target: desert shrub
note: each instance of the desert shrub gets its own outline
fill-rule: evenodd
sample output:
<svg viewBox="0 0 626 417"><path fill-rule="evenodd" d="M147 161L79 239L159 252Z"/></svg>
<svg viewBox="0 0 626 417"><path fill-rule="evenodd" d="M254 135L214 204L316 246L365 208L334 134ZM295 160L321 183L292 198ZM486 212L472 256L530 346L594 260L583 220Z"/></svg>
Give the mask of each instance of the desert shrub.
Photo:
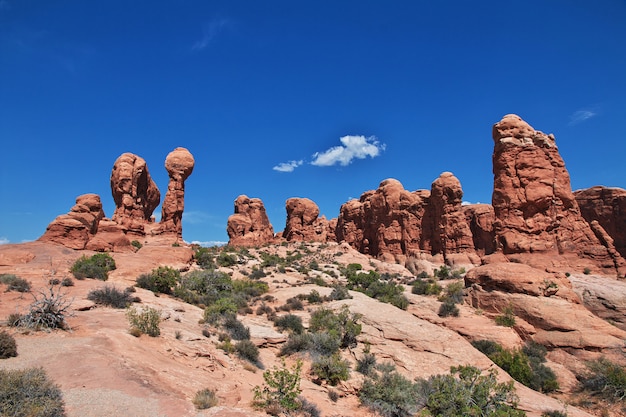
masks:
<svg viewBox="0 0 626 417"><path fill-rule="evenodd" d="M173 294L184 301L191 304L201 304L208 305L223 297L232 293L233 289L233 283L231 277L222 272L214 270L196 270L188 273L181 277L178 284L174 289Z"/></svg>
<svg viewBox="0 0 626 417"><path fill-rule="evenodd" d="M557 410L549 410L551 411L546 411L541 414L541 417L568 417L568 415L566 412Z"/></svg>
<svg viewBox="0 0 626 417"><path fill-rule="evenodd" d="M15 327L19 326L23 317L21 314L17 313L11 313L7 318L7 326L11 327Z"/></svg>
<svg viewBox="0 0 626 417"><path fill-rule="evenodd" d="M346 287L341 285L335 285L334 284L333 289L328 297L330 301L336 300L351 299L353 298Z"/></svg>
<svg viewBox="0 0 626 417"><path fill-rule="evenodd" d="M585 275L589 275L591 273L591 269L587 267L585 267L583 271L583 272Z"/></svg>
<svg viewBox="0 0 626 417"><path fill-rule="evenodd" d="M283 265L285 264L285 260L279 256L274 254L270 254L266 252L261 252L260 255L261 259L261 263L260 265L262 268L276 266L281 264ZM289 262L293 261L293 259L289 259Z"/></svg>
<svg viewBox="0 0 626 417"><path fill-rule="evenodd" d="M299 352L306 351L310 349L312 345L311 334L305 333L300 334L292 333L287 340L282 346L280 352L280 356L289 355Z"/></svg>
<svg viewBox="0 0 626 417"><path fill-rule="evenodd" d="M339 350L341 346L341 341L337 335L332 334L325 332L316 332L310 334L310 350L320 355L325 356L331 355Z"/></svg>
<svg viewBox="0 0 626 417"><path fill-rule="evenodd" d="M228 314L235 314L239 308L233 299L229 297L221 298L216 301L216 302L205 308L204 315L204 320L211 324L216 324L220 322Z"/></svg>
<svg viewBox="0 0 626 417"><path fill-rule="evenodd" d="M258 363L259 357L259 349L254 343L249 340L241 340L235 344L235 350L238 356L254 364Z"/></svg>
<svg viewBox="0 0 626 417"><path fill-rule="evenodd" d="M131 246L135 248L137 250L141 249L143 245L137 240L132 240L131 242Z"/></svg>
<svg viewBox="0 0 626 417"><path fill-rule="evenodd" d="M249 278L254 280L258 280L259 279L267 276L267 274L261 269L254 267L253 266L251 273L249 274Z"/></svg>
<svg viewBox="0 0 626 417"><path fill-rule="evenodd" d="M233 266L238 263L238 259L236 255L230 254L225 252L221 252L218 256L216 260L217 264L222 267L228 267Z"/></svg>
<svg viewBox="0 0 626 417"><path fill-rule="evenodd" d="M170 294L172 293L172 289L180 279L180 272L177 270L167 266L160 266L149 273L140 275L135 282L141 288L147 289L156 293Z"/></svg>
<svg viewBox="0 0 626 417"><path fill-rule="evenodd" d="M441 317L447 317L451 316L458 317L460 313L459 309L453 301L449 299L445 299L443 303L441 304L437 314Z"/></svg>
<svg viewBox="0 0 626 417"><path fill-rule="evenodd" d="M0 359L4 359L17 356L17 345L14 337L5 331L0 331Z"/></svg>
<svg viewBox="0 0 626 417"><path fill-rule="evenodd" d="M74 283L72 279L68 277L61 279L61 286L67 287L72 286L74 286Z"/></svg>
<svg viewBox="0 0 626 417"><path fill-rule="evenodd" d="M444 300L449 300L456 304L463 302L464 289L464 285L462 281L457 281L450 284L445 288L443 297L441 298Z"/></svg>
<svg viewBox="0 0 626 417"><path fill-rule="evenodd" d="M204 269L213 269L217 267L214 260L214 253L210 249L203 247L198 247L194 253L194 259L197 265Z"/></svg>
<svg viewBox="0 0 626 417"><path fill-rule="evenodd" d="M284 311L299 310L303 310L304 308L302 301L295 297L294 297L287 299L285 304L284 305L279 307L279 309Z"/></svg>
<svg viewBox="0 0 626 417"><path fill-rule="evenodd" d="M367 376L371 375L376 365L376 356L368 352L363 355L362 359L357 359L356 371L362 374Z"/></svg>
<svg viewBox="0 0 626 417"><path fill-rule="evenodd" d="M288 314L283 316L279 317L274 320L274 325L281 331L285 331L287 330L297 334L300 334L304 332L304 327L302 323L302 319L298 316L292 314Z"/></svg>
<svg viewBox="0 0 626 417"><path fill-rule="evenodd" d="M263 303L257 308L256 313L256 315L261 315L265 314L269 316L273 314L274 314L274 309L270 306L264 303Z"/></svg>
<svg viewBox="0 0 626 417"><path fill-rule="evenodd" d="M436 375L426 380L422 379L417 381L420 391L426 395L426 407L432 415L441 416L478 416L493 417L508 416L512 417L525 416L524 412L516 409L517 397L514 392L513 382L503 383L497 383L497 372L491 369L487 375L482 375L480 370L471 366L451 367L450 375Z"/></svg>
<svg viewBox="0 0 626 417"><path fill-rule="evenodd" d="M255 386L253 404L256 408L265 409L274 408L279 412L284 412L288 413L302 408L302 403L298 401L298 397L301 392L300 385L302 362L298 361L291 369L288 369L283 360L281 368L274 367L273 369L264 371L263 377L265 382L263 386Z"/></svg>
<svg viewBox="0 0 626 417"><path fill-rule="evenodd" d="M486 355L495 363L510 375L512 378L534 390L546 393L555 391L559 388L555 373L550 368L544 365L546 352L545 348L537 343L529 342L521 349L508 350L504 348L496 342L482 340L472 342L472 345Z"/></svg>
<svg viewBox="0 0 626 417"><path fill-rule="evenodd" d="M156 337L160 335L160 327L159 327L161 316L161 312L158 310L150 307L146 307L139 311L131 306L126 312L126 316L132 329L138 330L141 334L146 334L152 337Z"/></svg>
<svg viewBox="0 0 626 417"><path fill-rule="evenodd" d="M269 291L269 287L267 283L261 281L257 281L246 279L242 279L238 280L232 280L233 292L240 295L246 299L261 296Z"/></svg>
<svg viewBox="0 0 626 417"><path fill-rule="evenodd" d="M339 382L347 380L349 376L350 365L348 361L341 358L340 354L338 352L329 356L322 356L312 362L312 373L322 380L329 381L327 382L334 386Z"/></svg>
<svg viewBox="0 0 626 417"><path fill-rule="evenodd" d="M0 274L0 283L7 285L7 291L15 291L24 293L25 292L29 292L31 288L31 284L26 280L13 274Z"/></svg>
<svg viewBox="0 0 626 417"><path fill-rule="evenodd" d="M107 253L99 253L88 258L85 254L73 264L70 270L76 279L94 278L99 279L104 281L108 279L108 272L116 269L115 260Z"/></svg>
<svg viewBox="0 0 626 417"><path fill-rule="evenodd" d="M403 294L405 288L391 281L381 281L381 277L379 273L373 270L366 273L360 272L358 273L350 268L351 263L345 271L348 281L347 288L353 290L362 292L370 297L377 299L382 302L389 303L399 308L404 309L408 307L409 302Z"/></svg>
<svg viewBox="0 0 626 417"><path fill-rule="evenodd" d="M129 292L120 290L113 286L107 285L101 288L92 290L88 293L87 298L95 303L116 308L127 308L132 302L133 298Z"/></svg>
<svg viewBox="0 0 626 417"><path fill-rule="evenodd" d="M323 302L323 298L317 290L311 290L309 294L306 295L306 300L311 304L318 304Z"/></svg>
<svg viewBox="0 0 626 417"><path fill-rule="evenodd" d="M434 276L442 280L447 279L451 276L450 275L451 271L449 267L445 265L441 265L440 268L435 270L434 272Z"/></svg>
<svg viewBox="0 0 626 417"><path fill-rule="evenodd" d="M623 401L626 396L626 369L623 367L605 358L601 358L587 363L588 371L586 374L578 376L582 388L589 391L593 394L612 402L619 401Z"/></svg>
<svg viewBox="0 0 626 417"><path fill-rule="evenodd" d="M236 315L232 314L226 314L223 321L222 327L228 332L232 339L237 340L246 340L250 339L250 333L249 328L245 327L243 323L237 319Z"/></svg>
<svg viewBox="0 0 626 417"><path fill-rule="evenodd" d="M364 382L359 392L359 398L362 404L385 417L410 417L415 415L425 405L425 399L419 391L419 387L408 379L396 372L385 372L375 378L367 378Z"/></svg>
<svg viewBox="0 0 626 417"><path fill-rule="evenodd" d="M21 370L0 370L0 415L16 417L65 417L64 404L60 388L49 380L43 368L30 368Z"/></svg>
<svg viewBox="0 0 626 417"><path fill-rule="evenodd" d="M436 282L422 279L418 279L413 282L411 290L412 293L418 295L438 295L442 292L442 287L438 284Z"/></svg>
<svg viewBox="0 0 626 417"><path fill-rule="evenodd" d="M352 347L356 346L357 342L356 338L361 332L361 326L358 322L360 315L351 313L345 304L338 312L325 308L321 308L312 313L309 324L309 330L312 332L324 332L339 339L341 348Z"/></svg>
<svg viewBox="0 0 626 417"><path fill-rule="evenodd" d="M206 388L196 392L193 401L194 406L199 410L207 409L216 406L218 403L218 399L216 394L214 390Z"/></svg>
<svg viewBox="0 0 626 417"><path fill-rule="evenodd" d="M65 320L66 316L70 314L69 310L73 300L68 300L62 291L60 286L50 285L47 289L38 291L38 294L33 296L34 300L28 308L28 312L19 319L19 326L31 328L38 330L42 328L55 329L65 329L67 326Z"/></svg>
<svg viewBox="0 0 626 417"><path fill-rule="evenodd" d="M515 324L515 315L512 306L507 306L506 308L505 306L503 313L500 315L496 316L495 320L496 324L501 326L508 327L513 327Z"/></svg>

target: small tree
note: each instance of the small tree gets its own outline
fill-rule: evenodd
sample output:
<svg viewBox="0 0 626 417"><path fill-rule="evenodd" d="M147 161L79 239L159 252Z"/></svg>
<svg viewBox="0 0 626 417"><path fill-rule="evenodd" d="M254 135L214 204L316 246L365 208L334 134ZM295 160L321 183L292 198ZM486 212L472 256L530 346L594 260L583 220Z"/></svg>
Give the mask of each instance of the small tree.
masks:
<svg viewBox="0 0 626 417"><path fill-rule="evenodd" d="M301 392L300 385L302 362L298 360L296 364L289 371L283 359L281 368L274 367L273 369L265 371L263 375L265 382L264 387L256 386L254 389L254 396L253 405L258 408L263 409L267 409L273 407L278 407L281 411L288 412L298 410L303 405L298 401L298 397Z"/></svg>

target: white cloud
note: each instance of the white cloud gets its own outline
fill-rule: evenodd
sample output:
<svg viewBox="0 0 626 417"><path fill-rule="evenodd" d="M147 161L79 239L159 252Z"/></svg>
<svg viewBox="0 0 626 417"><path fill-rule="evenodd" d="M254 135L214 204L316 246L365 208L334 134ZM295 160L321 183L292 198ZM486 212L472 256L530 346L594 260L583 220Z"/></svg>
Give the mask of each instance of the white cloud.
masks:
<svg viewBox="0 0 626 417"><path fill-rule="evenodd" d="M570 115L570 120L569 125L575 125L583 122L597 115L597 112L589 110L579 110Z"/></svg>
<svg viewBox="0 0 626 417"><path fill-rule="evenodd" d="M313 155L313 160L311 164L317 166L330 166L338 164L342 166L346 166L350 164L354 158L364 159L368 156L372 158L379 156L381 152L385 149L385 145L379 143L375 136L367 137L361 135L357 136L348 135L339 138L343 146L335 146L323 152L318 152Z"/></svg>
<svg viewBox="0 0 626 417"><path fill-rule="evenodd" d="M283 172L293 172L295 169L303 164L302 160L297 161L293 160L285 163L281 163L273 167L272 169L276 171Z"/></svg>
<svg viewBox="0 0 626 417"><path fill-rule="evenodd" d="M227 19L223 18L215 18L203 26L202 37L197 41L193 45L191 49L194 51L199 51L204 49L208 47L215 39L222 32L231 25L231 21Z"/></svg>
<svg viewBox="0 0 626 417"><path fill-rule="evenodd" d="M0 245L7 244L11 243L10 242L9 239L8 239L4 237L0 237Z"/></svg>

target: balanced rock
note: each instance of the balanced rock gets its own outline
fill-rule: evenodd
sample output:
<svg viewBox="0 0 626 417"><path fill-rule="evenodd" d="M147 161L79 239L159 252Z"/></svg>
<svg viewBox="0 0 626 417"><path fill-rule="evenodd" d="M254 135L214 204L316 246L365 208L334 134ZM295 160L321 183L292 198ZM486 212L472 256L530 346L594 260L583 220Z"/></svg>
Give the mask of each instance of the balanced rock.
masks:
<svg viewBox="0 0 626 417"><path fill-rule="evenodd" d="M588 189L575 191L574 196L580 208L581 214L590 224L594 221L597 221L612 239L615 247L622 257L626 257L626 190L619 188L612 188L597 186Z"/></svg>
<svg viewBox="0 0 626 417"><path fill-rule="evenodd" d="M95 194L84 194L76 198L76 203L67 214L59 216L49 224L46 231L39 239L39 241L57 243L69 248L76 249L85 249L88 241L96 234L100 220L104 218L104 213L99 195Z"/></svg>
<svg viewBox="0 0 626 417"><path fill-rule="evenodd" d="M421 249L433 253L442 253L446 259L451 254L467 253L475 254L474 245L472 234L462 206L463 192L459 181L451 172L443 172L432 184L430 195L422 223L422 230Z"/></svg>
<svg viewBox="0 0 626 417"><path fill-rule="evenodd" d="M229 238L229 245L247 247L271 243L274 239L274 233L273 228L269 221L263 202L257 198L250 198L244 195L240 195L234 202L234 214L229 216L227 224L227 231Z"/></svg>
<svg viewBox="0 0 626 417"><path fill-rule="evenodd" d="M311 200L307 198L291 198L286 201L286 208L287 216L286 225L282 235L283 238L288 241L298 241L325 242L334 240L334 230L331 229L331 223L323 216L319 218L319 207Z"/></svg>
<svg viewBox="0 0 626 417"><path fill-rule="evenodd" d="M556 145L554 137L535 130L517 115L506 115L502 120L494 125L492 135L495 143L493 157L494 189L492 199L496 220L494 226L498 245L504 254L532 254L537 260L537 254L549 255L545 259L549 263L552 255L570 255L587 260L608 273L611 268L615 272L617 265L624 260L616 260L602 244L581 214L570 185L570 178Z"/></svg>
<svg viewBox="0 0 626 417"><path fill-rule="evenodd" d="M338 242L344 241L360 252L376 257L383 260L404 262L407 257L420 251L420 241L421 221L428 199L428 192L418 191L413 193L406 190L397 179L387 179L381 182L377 190L364 192L358 201L353 199L341 206L340 214L337 220L336 238Z"/></svg>
<svg viewBox="0 0 626 417"><path fill-rule="evenodd" d="M165 167L168 172L169 178L168 190L162 205L162 212L159 230L160 233L175 233L179 238L182 237L182 217L184 209L184 195L185 191L184 182L192 173L195 163L193 156L186 148L178 147L167 155L165 163Z"/></svg>
<svg viewBox="0 0 626 417"><path fill-rule="evenodd" d="M116 207L112 220L124 227L127 231L141 235L144 234L144 224L150 221L153 212L160 202L160 192L150 175L144 159L131 153L124 153L115 161L112 171L110 181L112 194Z"/></svg>

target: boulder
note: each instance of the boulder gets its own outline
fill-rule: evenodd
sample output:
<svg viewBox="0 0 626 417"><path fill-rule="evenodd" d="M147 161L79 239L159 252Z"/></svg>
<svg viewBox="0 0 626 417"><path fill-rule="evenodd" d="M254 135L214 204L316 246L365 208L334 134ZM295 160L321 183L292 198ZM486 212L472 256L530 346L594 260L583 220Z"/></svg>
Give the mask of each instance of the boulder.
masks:
<svg viewBox="0 0 626 417"><path fill-rule="evenodd" d="M131 153L124 153L115 161L112 171L110 181L112 194L116 207L112 220L130 232L140 235L144 235L144 224L150 221L153 212L160 202L160 192L150 175L144 159Z"/></svg>
<svg viewBox="0 0 626 417"><path fill-rule="evenodd" d="M249 247L270 243L274 241L274 233L273 228L269 221L263 202L257 198L250 198L245 195L241 195L234 201L234 214L229 216L227 224L227 231L229 238L229 245Z"/></svg>
<svg viewBox="0 0 626 417"><path fill-rule="evenodd" d="M288 241L328 242L334 240L334 231L331 227L331 222L323 216L319 218L319 208L312 200L305 198L291 198L286 201L287 220L285 228L281 236Z"/></svg>
<svg viewBox="0 0 626 417"><path fill-rule="evenodd" d="M186 148L178 147L167 155L165 163L165 167L169 176L169 180L168 189L162 205L162 213L158 231L161 233L171 233L176 234L178 238L182 238L182 219L184 208L184 197L185 189L184 185L185 181L192 173L195 163L193 156Z"/></svg>
<svg viewBox="0 0 626 417"><path fill-rule="evenodd" d="M547 254L546 260L553 256L568 255L586 259L592 264L608 273L615 274L619 263L624 261L615 258L599 240L594 232L582 216L571 188L569 174L559 153L554 137L535 130L518 116L510 114L494 125L492 134L494 142L493 164L494 186L492 200L495 216L494 228L498 245L504 254Z"/></svg>
<svg viewBox="0 0 626 417"><path fill-rule="evenodd" d="M46 231L38 240L44 242L54 242L73 249L85 249L88 241L96 234L100 220L104 218L104 213L99 195L95 194L84 194L76 198L76 203L67 214L59 216L49 224Z"/></svg>

